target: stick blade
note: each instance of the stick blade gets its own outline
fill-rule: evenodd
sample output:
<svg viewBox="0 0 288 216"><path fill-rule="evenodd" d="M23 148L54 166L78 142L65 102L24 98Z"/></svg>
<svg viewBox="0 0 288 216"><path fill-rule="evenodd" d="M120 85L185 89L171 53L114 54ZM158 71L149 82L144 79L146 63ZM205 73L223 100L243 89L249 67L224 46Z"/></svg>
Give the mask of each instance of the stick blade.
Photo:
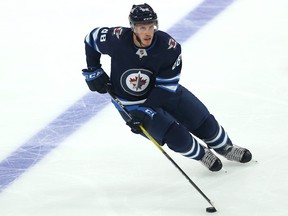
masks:
<svg viewBox="0 0 288 216"><path fill-rule="evenodd" d="M215 207L207 207L206 210L206 212L211 213L213 213L217 211Z"/></svg>

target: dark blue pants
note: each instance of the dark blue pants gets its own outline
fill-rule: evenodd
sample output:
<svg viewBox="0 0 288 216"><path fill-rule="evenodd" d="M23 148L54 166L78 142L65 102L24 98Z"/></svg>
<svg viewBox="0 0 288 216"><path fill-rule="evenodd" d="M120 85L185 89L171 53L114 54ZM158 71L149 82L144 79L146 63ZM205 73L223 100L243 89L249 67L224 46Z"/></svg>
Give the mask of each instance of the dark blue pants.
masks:
<svg viewBox="0 0 288 216"><path fill-rule="evenodd" d="M164 104L159 108L154 109L157 113L151 118L148 116L144 118L143 126L158 143L162 145L166 143L170 149L183 154L184 156L198 160L201 159L205 152L203 148L191 134L203 140L213 140L218 135L219 129L219 125L215 118L210 113L204 104L193 94L180 84L175 94ZM210 144L217 146L223 142L226 132L222 129L223 135L220 140L216 140ZM125 120L125 115L120 111L121 115ZM129 109L132 108L128 106L125 108Z"/></svg>
<svg viewBox="0 0 288 216"><path fill-rule="evenodd" d="M193 94L185 88L183 86L179 85L176 93L160 108L156 109L157 114L153 119L145 118L143 125L146 129L159 143L163 143L164 136L171 125L176 122L183 126L187 130L192 133L194 130L198 129L209 116L210 114L208 110L204 104Z"/></svg>

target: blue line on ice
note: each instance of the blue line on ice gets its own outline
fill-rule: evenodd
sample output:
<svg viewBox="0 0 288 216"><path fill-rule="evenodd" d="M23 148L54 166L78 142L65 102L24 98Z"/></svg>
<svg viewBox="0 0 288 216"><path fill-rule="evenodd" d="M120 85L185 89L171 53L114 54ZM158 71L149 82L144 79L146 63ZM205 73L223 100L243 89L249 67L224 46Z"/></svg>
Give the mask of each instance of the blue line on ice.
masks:
<svg viewBox="0 0 288 216"><path fill-rule="evenodd" d="M94 116L110 102L109 96L105 95L101 95L90 92L77 101L60 115L21 146L0 163L0 192L2 191L31 167L38 162L53 149L60 145L60 143L77 130L90 119ZM225 8L235 1L233 0L205 0L200 5L190 12L182 19L177 22L174 26L167 31L180 43L184 42L193 35L225 9Z"/></svg>

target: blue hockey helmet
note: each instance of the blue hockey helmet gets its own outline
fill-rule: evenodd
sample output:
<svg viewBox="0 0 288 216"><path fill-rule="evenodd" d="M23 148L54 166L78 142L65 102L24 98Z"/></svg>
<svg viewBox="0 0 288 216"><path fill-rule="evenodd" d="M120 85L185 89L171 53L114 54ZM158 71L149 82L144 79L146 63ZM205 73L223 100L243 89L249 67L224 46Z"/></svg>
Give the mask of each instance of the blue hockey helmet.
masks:
<svg viewBox="0 0 288 216"><path fill-rule="evenodd" d="M154 23L157 31L158 27L158 20L157 15L152 8L152 7L145 3L144 4L134 5L133 5L129 15L129 20L131 28L134 31L135 24L143 24Z"/></svg>

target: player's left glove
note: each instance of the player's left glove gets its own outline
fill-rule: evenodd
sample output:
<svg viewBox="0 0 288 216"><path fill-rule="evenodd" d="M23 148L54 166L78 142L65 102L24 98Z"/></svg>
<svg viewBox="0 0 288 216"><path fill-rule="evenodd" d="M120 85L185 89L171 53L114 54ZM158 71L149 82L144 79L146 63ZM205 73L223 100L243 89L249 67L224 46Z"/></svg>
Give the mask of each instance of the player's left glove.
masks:
<svg viewBox="0 0 288 216"><path fill-rule="evenodd" d="M142 131L140 127L144 121L147 117L152 119L153 117L157 112L151 108L147 107L139 106L137 109L130 111L132 118L130 121L126 122L126 125L128 125L133 133L138 134L142 133Z"/></svg>
<svg viewBox="0 0 288 216"><path fill-rule="evenodd" d="M85 76L85 79L88 86L91 91L96 91L102 94L107 93L105 86L109 83L109 77L104 70L100 67L95 69L96 68L83 69L82 72L83 76Z"/></svg>

